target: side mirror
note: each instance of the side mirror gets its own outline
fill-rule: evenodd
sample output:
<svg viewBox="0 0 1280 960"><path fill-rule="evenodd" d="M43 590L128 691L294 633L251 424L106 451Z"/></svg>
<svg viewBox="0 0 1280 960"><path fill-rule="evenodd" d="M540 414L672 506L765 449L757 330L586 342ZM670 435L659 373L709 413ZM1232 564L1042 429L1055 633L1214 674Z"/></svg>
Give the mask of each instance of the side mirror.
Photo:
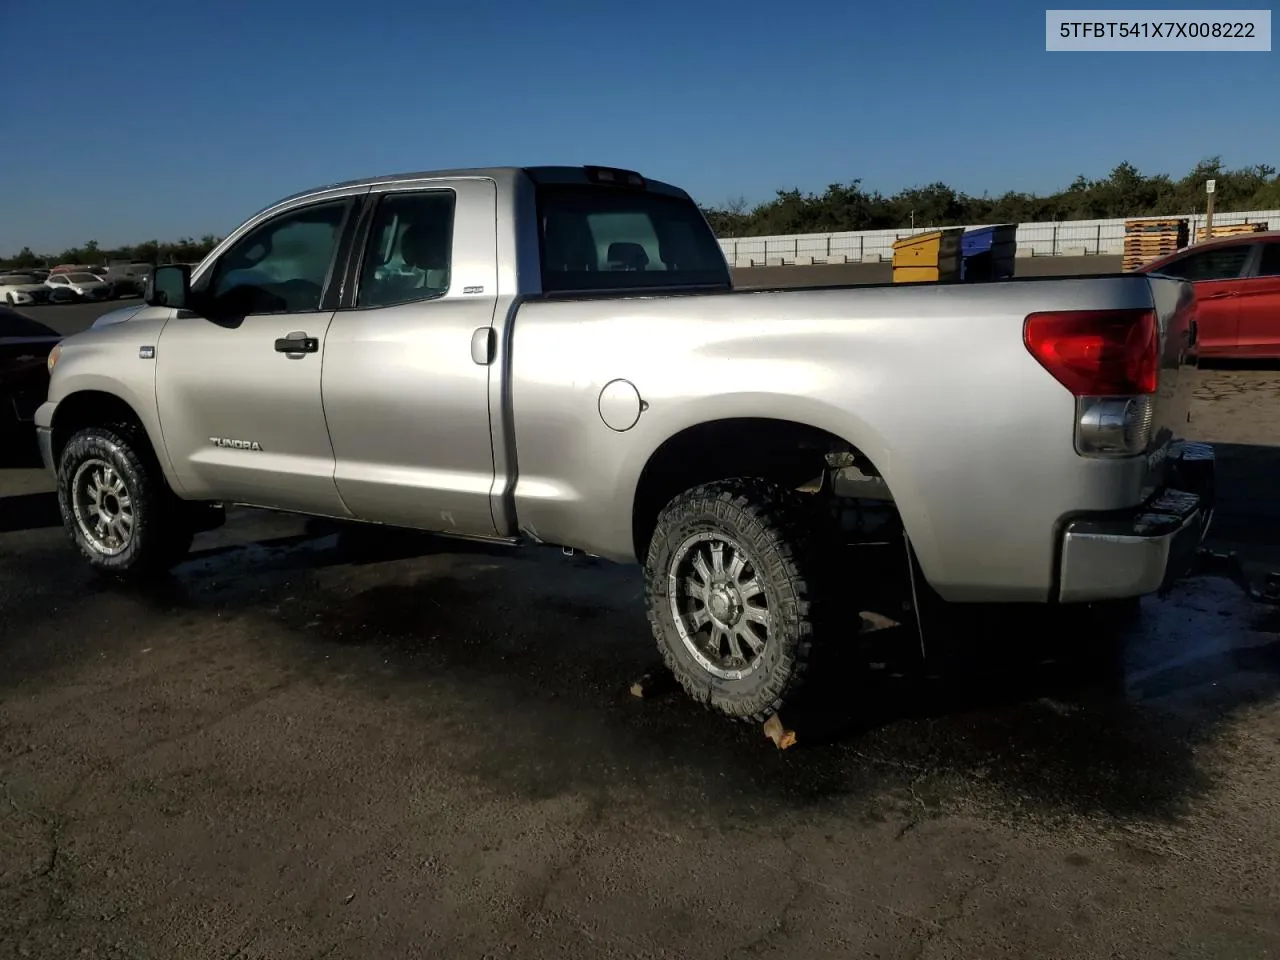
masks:
<svg viewBox="0 0 1280 960"><path fill-rule="evenodd" d="M187 308L190 300L190 283L191 267L186 264L159 265L148 275L144 299L149 306L163 306L180 309Z"/></svg>

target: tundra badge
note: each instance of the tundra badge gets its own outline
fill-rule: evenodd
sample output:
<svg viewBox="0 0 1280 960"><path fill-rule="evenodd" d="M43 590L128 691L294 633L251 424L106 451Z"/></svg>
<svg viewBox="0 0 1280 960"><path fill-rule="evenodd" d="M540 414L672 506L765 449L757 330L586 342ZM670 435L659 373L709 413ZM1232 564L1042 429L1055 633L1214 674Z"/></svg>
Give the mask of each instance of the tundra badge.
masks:
<svg viewBox="0 0 1280 960"><path fill-rule="evenodd" d="M263 450L260 443L256 441L239 440L227 438L210 437L210 442L215 446L221 448L228 448L244 450L259 451Z"/></svg>

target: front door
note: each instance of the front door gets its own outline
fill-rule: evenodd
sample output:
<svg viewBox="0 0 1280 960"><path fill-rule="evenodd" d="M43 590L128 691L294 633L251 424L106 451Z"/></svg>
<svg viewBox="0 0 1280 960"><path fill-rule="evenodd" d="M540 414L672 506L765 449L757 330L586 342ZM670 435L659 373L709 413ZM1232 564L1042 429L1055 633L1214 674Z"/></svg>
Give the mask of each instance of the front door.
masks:
<svg viewBox="0 0 1280 960"><path fill-rule="evenodd" d="M325 421L321 392L322 346L334 312L328 293L340 238L349 221L355 198L347 197L293 207L252 227L194 279L191 310L181 311L167 323L156 347L158 405L165 445L186 497L222 500L322 515L348 516L333 480L334 458Z"/></svg>
<svg viewBox="0 0 1280 960"><path fill-rule="evenodd" d="M490 505L494 463L489 412L490 336L497 295L496 188L490 179L456 179L375 188L369 199L374 205L365 237L357 239L358 268L349 305L335 313L324 347L324 404L336 461L336 483L346 505L360 519L469 536L491 536L497 533Z"/></svg>

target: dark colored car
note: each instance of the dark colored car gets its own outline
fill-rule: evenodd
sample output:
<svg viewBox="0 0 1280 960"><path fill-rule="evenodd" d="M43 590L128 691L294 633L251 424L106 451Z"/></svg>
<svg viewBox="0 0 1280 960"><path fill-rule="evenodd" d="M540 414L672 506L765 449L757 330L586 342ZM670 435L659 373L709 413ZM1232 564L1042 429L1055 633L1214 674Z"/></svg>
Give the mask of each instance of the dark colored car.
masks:
<svg viewBox="0 0 1280 960"><path fill-rule="evenodd" d="M0 306L0 434L8 434L31 428L34 412L47 396L49 377L47 364L49 353L63 337L52 329L13 309Z"/></svg>
<svg viewBox="0 0 1280 960"><path fill-rule="evenodd" d="M104 277L112 286L112 298L140 296L144 295L146 284L146 275L112 275L108 273Z"/></svg>

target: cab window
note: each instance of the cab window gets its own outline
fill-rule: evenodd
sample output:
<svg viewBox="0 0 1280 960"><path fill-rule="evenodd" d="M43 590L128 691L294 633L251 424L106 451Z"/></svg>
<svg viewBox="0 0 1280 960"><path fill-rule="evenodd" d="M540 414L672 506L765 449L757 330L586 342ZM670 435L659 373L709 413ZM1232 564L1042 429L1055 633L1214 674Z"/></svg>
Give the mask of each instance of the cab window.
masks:
<svg viewBox="0 0 1280 960"><path fill-rule="evenodd" d="M452 189L386 194L378 199L362 263L355 303L356 307L379 307L437 298L446 295L450 289L455 200Z"/></svg>

